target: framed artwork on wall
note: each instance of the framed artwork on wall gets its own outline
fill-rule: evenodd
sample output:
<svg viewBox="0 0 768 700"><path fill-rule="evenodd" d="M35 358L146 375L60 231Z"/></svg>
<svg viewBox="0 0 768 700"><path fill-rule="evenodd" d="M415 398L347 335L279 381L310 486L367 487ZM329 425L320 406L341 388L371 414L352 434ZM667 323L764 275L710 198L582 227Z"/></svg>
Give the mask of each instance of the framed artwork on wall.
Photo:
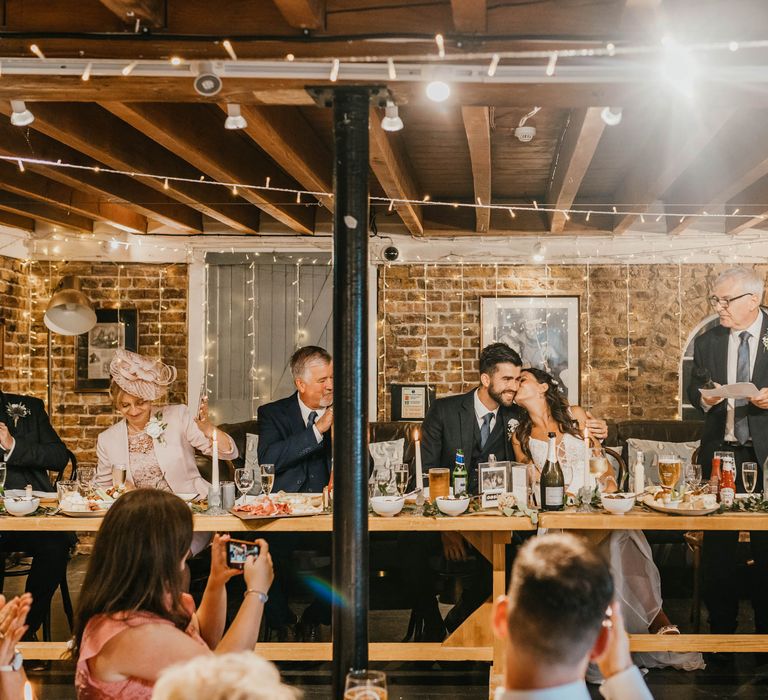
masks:
<svg viewBox="0 0 768 700"><path fill-rule="evenodd" d="M545 370L562 383L570 404L578 404L580 399L580 359L579 296L523 296L503 297L481 297L481 348L493 342L504 342L520 354L524 367L534 367Z"/></svg>
<svg viewBox="0 0 768 700"><path fill-rule="evenodd" d="M97 322L92 330L76 337L75 368L75 390L82 392L101 392L108 391L110 383L109 365L117 349L121 347L138 353L138 309L122 309L96 309Z"/></svg>

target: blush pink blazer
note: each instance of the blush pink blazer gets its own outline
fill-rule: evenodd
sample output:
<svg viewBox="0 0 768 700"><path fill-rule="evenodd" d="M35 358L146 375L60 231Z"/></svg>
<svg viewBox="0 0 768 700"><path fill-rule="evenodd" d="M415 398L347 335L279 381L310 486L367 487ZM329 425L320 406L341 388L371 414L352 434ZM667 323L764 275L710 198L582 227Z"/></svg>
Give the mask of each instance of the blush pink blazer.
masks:
<svg viewBox="0 0 768 700"><path fill-rule="evenodd" d="M210 457L212 450L212 443L198 427L186 405L176 404L153 408L151 416L162 413L162 422L168 424L161 438L153 439L155 454L160 468L170 488L176 493L189 493L196 492L201 496L207 496L209 484L200 474L195 461L195 449ZM126 480L132 482L128 445L127 423L124 419L99 434L97 441L97 455L98 461L96 483L103 487L112 487L112 465L125 464L127 469ZM228 451L230 441L224 437L219 443L219 460L231 460L238 456L237 447L232 444L233 452Z"/></svg>

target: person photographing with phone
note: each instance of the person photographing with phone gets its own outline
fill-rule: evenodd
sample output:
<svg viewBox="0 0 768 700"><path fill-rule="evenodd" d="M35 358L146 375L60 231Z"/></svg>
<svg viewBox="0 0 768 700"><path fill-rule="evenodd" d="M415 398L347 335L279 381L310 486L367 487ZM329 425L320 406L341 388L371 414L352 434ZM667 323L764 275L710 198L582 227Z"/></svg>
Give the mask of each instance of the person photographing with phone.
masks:
<svg viewBox="0 0 768 700"><path fill-rule="evenodd" d="M268 544L263 539L247 544L258 548L258 556L247 553L241 569L227 566L229 535L215 536L212 544L211 571L200 606L196 611L192 597L183 592L184 566L190 552L193 530L192 512L184 502L171 494L153 489L138 489L122 495L107 513L95 541L76 616L73 655L77 663L75 684L78 698L84 700L118 697L149 700L154 682L168 666L208 654L252 650L256 644L264 608L274 576ZM227 599L226 582L238 575L244 576L246 592L238 613L225 634Z"/></svg>

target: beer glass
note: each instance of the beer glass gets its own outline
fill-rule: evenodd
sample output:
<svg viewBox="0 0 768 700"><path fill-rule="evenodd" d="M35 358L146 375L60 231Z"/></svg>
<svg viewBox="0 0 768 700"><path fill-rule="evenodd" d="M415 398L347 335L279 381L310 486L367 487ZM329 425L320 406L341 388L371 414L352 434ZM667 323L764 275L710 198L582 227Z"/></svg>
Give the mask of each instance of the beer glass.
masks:
<svg viewBox="0 0 768 700"><path fill-rule="evenodd" d="M447 468L431 468L429 471L429 494L431 503L435 503L435 499L439 497L448 497L450 488L450 470Z"/></svg>
<svg viewBox="0 0 768 700"><path fill-rule="evenodd" d="M386 677L385 673L379 671L359 670L352 670L347 674L345 685L344 700L387 700L387 690Z"/></svg>
<svg viewBox="0 0 768 700"><path fill-rule="evenodd" d="M682 468L681 458L673 455L661 455L658 461L659 479L662 487L667 490L674 488L680 479Z"/></svg>

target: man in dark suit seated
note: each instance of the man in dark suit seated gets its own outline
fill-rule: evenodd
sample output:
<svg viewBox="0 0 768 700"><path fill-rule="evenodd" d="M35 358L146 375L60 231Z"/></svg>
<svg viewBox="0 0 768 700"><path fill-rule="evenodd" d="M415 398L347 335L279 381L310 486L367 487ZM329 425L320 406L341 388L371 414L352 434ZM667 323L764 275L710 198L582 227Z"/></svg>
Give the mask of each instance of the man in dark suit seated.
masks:
<svg viewBox="0 0 768 700"><path fill-rule="evenodd" d="M747 268L734 268L724 272L715 280L709 302L719 316L720 324L702 334L694 342L694 365L689 391L689 402L705 414L699 458L705 480L710 478L714 451L728 451L734 454L736 466L736 492L745 492L740 465L746 462L756 462L758 491L768 450L768 315L760 307L764 292L763 279ZM708 609L711 633L732 634L736 631L739 595L734 575L737 566L738 532L705 531L703 550L703 595ZM757 634L768 634L768 532L754 531L749 534L754 562L752 597ZM739 382L752 382L760 391L749 399L729 399L702 396L699 390Z"/></svg>
<svg viewBox="0 0 768 700"><path fill-rule="evenodd" d="M324 349L316 346L308 346L298 349L291 358L290 367L297 391L290 396L259 407L258 412L259 439L258 456L260 464L274 464L275 474L273 493L282 490L288 492L321 492L329 483L332 455L331 430L333 423L333 367L331 355ZM287 627L296 621L285 599L286 584L292 568L291 555L299 544L329 551L327 537L318 537L307 534L282 533L269 538L270 548L275 564L275 580L265 612L269 626L278 630L278 637L285 637ZM309 642L317 638L320 624L330 625L330 601L316 598L303 613L296 636Z"/></svg>
<svg viewBox="0 0 768 700"><path fill-rule="evenodd" d="M68 462L68 450L51 425L42 401L32 397L0 392L0 456L7 466L5 489L24 489L28 483L35 489L50 492L55 490L48 477L47 470L62 470ZM26 590L32 594L32 605L27 620L28 630L24 638L33 639L43 621L52 597L66 573L73 536L64 532L17 532L3 531L0 535L0 547L5 552L22 551L33 556L31 570L26 582Z"/></svg>

